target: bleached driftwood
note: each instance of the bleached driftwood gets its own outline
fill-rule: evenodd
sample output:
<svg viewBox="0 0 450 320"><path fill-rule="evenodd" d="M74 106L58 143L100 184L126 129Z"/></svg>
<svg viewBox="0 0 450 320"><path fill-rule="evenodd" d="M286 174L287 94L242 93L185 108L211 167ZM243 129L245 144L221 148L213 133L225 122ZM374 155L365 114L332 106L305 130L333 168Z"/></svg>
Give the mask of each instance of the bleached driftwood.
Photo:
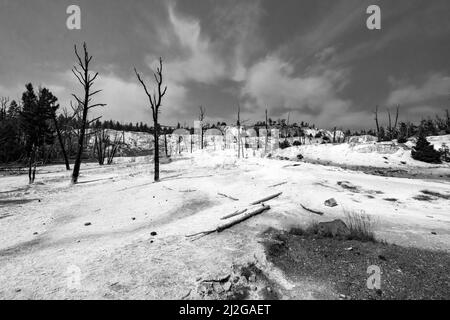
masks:
<svg viewBox="0 0 450 320"><path fill-rule="evenodd" d="M300 204L303 209L312 213L319 215L324 215L324 213L319 211L314 210L306 207L302 204Z"/></svg>
<svg viewBox="0 0 450 320"><path fill-rule="evenodd" d="M273 185L269 186L269 188L272 188L286 184L287 184L286 180L285 182L283 182Z"/></svg>
<svg viewBox="0 0 450 320"><path fill-rule="evenodd" d="M221 218L221 220L225 220L230 218L244 213L248 211L248 209L242 209L244 210L239 210L231 214L225 216Z"/></svg>
<svg viewBox="0 0 450 320"><path fill-rule="evenodd" d="M185 236L188 237L192 237L200 235L204 236L217 232L219 233L240 223L248 219L264 212L270 209L270 206L262 206L262 207L253 211L247 212L237 219L225 224L221 225L216 228L212 230L205 231Z"/></svg>
<svg viewBox="0 0 450 320"><path fill-rule="evenodd" d="M228 198L234 201L239 201L239 199L232 197L228 195L222 193L218 193L218 195Z"/></svg>
<svg viewBox="0 0 450 320"><path fill-rule="evenodd" d="M255 205L266 202L275 198L279 197L282 193L282 192L275 194L264 198L260 200L254 202L250 204L252 205Z"/></svg>

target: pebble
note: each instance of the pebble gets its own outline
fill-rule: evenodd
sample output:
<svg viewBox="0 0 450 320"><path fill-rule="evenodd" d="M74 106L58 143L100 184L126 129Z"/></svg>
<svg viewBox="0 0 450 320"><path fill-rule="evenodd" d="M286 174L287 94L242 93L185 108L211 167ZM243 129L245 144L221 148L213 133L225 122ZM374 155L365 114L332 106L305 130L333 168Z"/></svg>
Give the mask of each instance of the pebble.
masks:
<svg viewBox="0 0 450 320"><path fill-rule="evenodd" d="M223 285L223 289L226 291L230 291L232 285L231 282L227 282Z"/></svg>
<svg viewBox="0 0 450 320"><path fill-rule="evenodd" d="M88 222L83 225L87 226L91 226L91 224L92 223Z"/></svg>

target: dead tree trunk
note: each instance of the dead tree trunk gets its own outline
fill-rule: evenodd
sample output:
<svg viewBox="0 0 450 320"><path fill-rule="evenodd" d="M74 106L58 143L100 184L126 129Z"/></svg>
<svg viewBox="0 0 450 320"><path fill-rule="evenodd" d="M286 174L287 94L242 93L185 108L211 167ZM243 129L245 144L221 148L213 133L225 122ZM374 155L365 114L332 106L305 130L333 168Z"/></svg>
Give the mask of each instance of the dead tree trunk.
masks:
<svg viewBox="0 0 450 320"><path fill-rule="evenodd" d="M83 60L80 56L75 45L75 53L78 61L78 65L82 70L80 71L76 66L71 70L84 89L84 98L80 99L76 94L71 94L82 108L82 126L78 141L78 149L72 175L72 184L77 184L82 160L82 154L84 149L85 133L86 129L89 125L87 118L88 118L88 113L90 109L101 106L105 106L107 104L96 104L90 105L93 96L102 91L100 90L90 92L98 73L96 73L92 77L89 70L89 66L93 56L89 56L86 43L83 44L84 54Z"/></svg>
<svg viewBox="0 0 450 320"><path fill-rule="evenodd" d="M157 182L159 181L159 126L158 119L159 109L161 105L162 99L167 91L167 85L163 90L162 87L163 80L162 71L163 68L162 63L162 57L159 60L159 66L154 74L154 76L157 86L157 92L152 95L149 92L145 84L140 75L135 68L134 70L139 81L142 85L149 100L152 111L154 126L154 181Z"/></svg>
<svg viewBox="0 0 450 320"><path fill-rule="evenodd" d="M265 149L264 153L265 155L267 154L268 142L268 134L269 136L268 127L268 112L266 108L265 113L265 127L266 131L265 142Z"/></svg>
<svg viewBox="0 0 450 320"><path fill-rule="evenodd" d="M392 127L391 116L390 111L391 110L387 109L388 117L388 139L391 140L392 140Z"/></svg>
<svg viewBox="0 0 450 320"><path fill-rule="evenodd" d="M204 107L203 106L199 106L199 119L200 123L201 139L201 149L204 149L204 126L203 122L206 116L206 112Z"/></svg>
<svg viewBox="0 0 450 320"><path fill-rule="evenodd" d="M65 163L66 169L67 170L69 171L70 170L70 166L69 161L65 148L64 142L62 138L61 132L57 121L56 115L53 115L53 119L58 138L61 148Z"/></svg>
<svg viewBox="0 0 450 320"><path fill-rule="evenodd" d="M237 122L237 126L238 132L237 136L238 148L238 158L240 158L241 154L241 150L240 146L241 144L240 127L240 105L238 105Z"/></svg>
<svg viewBox="0 0 450 320"><path fill-rule="evenodd" d="M377 135L378 141L379 143L381 139L380 134L380 130L378 118L378 107L377 105L374 113L375 115L376 129L377 127Z"/></svg>
<svg viewBox="0 0 450 320"><path fill-rule="evenodd" d="M167 159L168 157L168 153L167 138L167 134L165 130L164 133L164 141L165 155Z"/></svg>

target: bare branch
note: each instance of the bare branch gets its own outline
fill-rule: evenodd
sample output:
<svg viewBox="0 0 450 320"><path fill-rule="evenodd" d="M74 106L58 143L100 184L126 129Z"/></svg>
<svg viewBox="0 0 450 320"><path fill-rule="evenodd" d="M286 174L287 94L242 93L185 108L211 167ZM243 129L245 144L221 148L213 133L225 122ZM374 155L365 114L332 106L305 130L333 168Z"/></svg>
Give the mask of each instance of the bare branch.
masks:
<svg viewBox="0 0 450 320"><path fill-rule="evenodd" d="M88 109L91 109L97 107L103 107L107 105L108 104L97 103L99 104L95 104L93 105L88 107Z"/></svg>

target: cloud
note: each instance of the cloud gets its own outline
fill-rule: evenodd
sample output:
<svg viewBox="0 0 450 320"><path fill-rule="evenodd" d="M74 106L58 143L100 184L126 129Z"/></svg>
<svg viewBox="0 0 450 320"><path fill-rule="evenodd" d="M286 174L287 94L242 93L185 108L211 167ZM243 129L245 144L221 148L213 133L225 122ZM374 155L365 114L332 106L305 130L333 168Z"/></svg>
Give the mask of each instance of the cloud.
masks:
<svg viewBox="0 0 450 320"><path fill-rule="evenodd" d="M387 102L388 105L394 105L398 104L405 105L414 105L445 96L450 94L450 77L437 73L430 76L420 85L406 84L400 85L395 83L396 81L391 80L396 87L389 95Z"/></svg>
<svg viewBox="0 0 450 320"><path fill-rule="evenodd" d="M310 74L303 77L294 75L294 66L286 62L275 56L270 56L257 63L249 70L243 91L244 96L253 100L255 104L254 108L268 108L277 115L289 112L296 112L314 119L323 122L345 112L351 103L339 97L338 94L346 80L347 75L345 71L341 70L328 70L318 74Z"/></svg>
<svg viewBox="0 0 450 320"><path fill-rule="evenodd" d="M202 83L212 83L224 77L226 73L226 67L218 55L210 39L202 35L200 23L198 19L183 17L176 13L173 5L169 5L168 9L169 13L169 22L176 40L181 48L180 57L172 59L166 62L165 67L167 72L167 76L169 80L180 83L184 83L188 81L194 81ZM154 57L148 59L153 63Z"/></svg>

